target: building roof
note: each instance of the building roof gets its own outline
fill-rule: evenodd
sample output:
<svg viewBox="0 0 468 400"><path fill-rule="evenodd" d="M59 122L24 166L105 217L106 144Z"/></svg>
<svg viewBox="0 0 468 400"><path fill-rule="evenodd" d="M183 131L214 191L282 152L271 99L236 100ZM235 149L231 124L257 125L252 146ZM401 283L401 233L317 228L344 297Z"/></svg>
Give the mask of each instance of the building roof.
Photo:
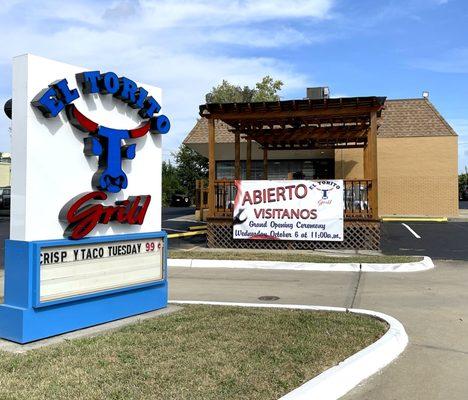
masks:
<svg viewBox="0 0 468 400"><path fill-rule="evenodd" d="M432 104L431 102L424 98L418 99L409 99L387 100L381 116L380 126L378 133L378 137L411 137L452 136L457 135L450 125L444 119Z"/></svg>
<svg viewBox="0 0 468 400"><path fill-rule="evenodd" d="M205 118L198 118L197 122L184 140L183 142L184 144L197 143L208 143L208 120ZM219 120L215 120L215 127L216 143L227 143L234 142L234 136L230 130L232 128L224 122Z"/></svg>
<svg viewBox="0 0 468 400"><path fill-rule="evenodd" d="M386 100L385 107L382 111L379 123L378 137L421 137L444 136L456 136L455 132L430 102L424 98L419 99L408 99ZM200 143L207 143L208 139L208 120L205 118L200 118L185 139L183 144ZM222 121L216 120L216 143L230 143L235 141L231 126Z"/></svg>

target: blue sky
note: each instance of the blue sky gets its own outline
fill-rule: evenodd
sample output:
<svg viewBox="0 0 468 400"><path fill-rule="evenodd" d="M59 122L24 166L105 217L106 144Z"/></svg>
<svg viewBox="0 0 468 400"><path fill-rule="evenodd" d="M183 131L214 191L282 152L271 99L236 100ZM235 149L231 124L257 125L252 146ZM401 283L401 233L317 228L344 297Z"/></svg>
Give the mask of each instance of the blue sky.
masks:
<svg viewBox="0 0 468 400"><path fill-rule="evenodd" d="M173 128L164 143L166 159L177 148L196 120L198 107L204 100L204 94L223 79L242 85L251 85L268 74L285 82L282 98L303 98L307 86L328 85L333 96L385 95L389 98L419 98L423 90L430 91L430 99L459 134L459 171L468 165L468 4L466 0L347 0L218 0L102 1L86 0L67 2L60 0L0 0L0 34L2 38L2 51L0 55L0 100L3 104L11 95L11 57L28 52L100 71L111 70L142 82L162 87L164 92L164 111L172 120ZM0 150L9 151L9 120L1 114L0 123Z"/></svg>

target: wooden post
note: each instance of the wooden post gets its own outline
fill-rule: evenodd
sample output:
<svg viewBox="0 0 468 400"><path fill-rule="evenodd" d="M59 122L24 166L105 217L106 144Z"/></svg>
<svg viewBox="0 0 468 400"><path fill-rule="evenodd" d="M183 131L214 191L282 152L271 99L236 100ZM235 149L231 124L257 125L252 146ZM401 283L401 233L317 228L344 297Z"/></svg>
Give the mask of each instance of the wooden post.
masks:
<svg viewBox="0 0 468 400"><path fill-rule="evenodd" d="M247 140L247 145L246 164L246 179L249 180L251 179L251 165L252 145L252 141L250 137L248 137Z"/></svg>
<svg viewBox="0 0 468 400"><path fill-rule="evenodd" d="M208 129L209 159L209 171L208 194L208 216L214 216L215 202L215 119L208 119Z"/></svg>
<svg viewBox="0 0 468 400"><path fill-rule="evenodd" d="M235 136L235 179L241 179L241 173L240 154L240 133L236 131Z"/></svg>
<svg viewBox="0 0 468 400"><path fill-rule="evenodd" d="M365 146L363 149L363 177L364 179L368 179L369 173L368 156L368 144L367 142Z"/></svg>
<svg viewBox="0 0 468 400"><path fill-rule="evenodd" d="M267 147L264 147L263 150L263 179L266 180L268 179L268 151Z"/></svg>
<svg viewBox="0 0 468 400"><path fill-rule="evenodd" d="M367 180L369 179L373 179L370 177L369 164L369 146L368 141L363 149L363 179ZM367 211L369 212L372 205L371 193L372 189L367 186ZM351 184L351 190L354 190L353 184Z"/></svg>
<svg viewBox="0 0 468 400"><path fill-rule="evenodd" d="M197 180L198 185L199 183L200 197L200 209L199 207L200 215L200 221L203 221L204 219L204 196L205 180L203 179L201 180Z"/></svg>
<svg viewBox="0 0 468 400"><path fill-rule="evenodd" d="M370 156L369 147L369 143L368 141L363 149L363 174L364 174L363 178L366 179L372 179L371 172L370 173L369 154Z"/></svg>
<svg viewBox="0 0 468 400"><path fill-rule="evenodd" d="M377 153L377 112L373 111L370 116L370 128L368 134L368 138L367 145L365 150L364 163L366 179L372 179L372 186L369 195L369 203L372 210L372 219L379 219L378 206L378 176Z"/></svg>

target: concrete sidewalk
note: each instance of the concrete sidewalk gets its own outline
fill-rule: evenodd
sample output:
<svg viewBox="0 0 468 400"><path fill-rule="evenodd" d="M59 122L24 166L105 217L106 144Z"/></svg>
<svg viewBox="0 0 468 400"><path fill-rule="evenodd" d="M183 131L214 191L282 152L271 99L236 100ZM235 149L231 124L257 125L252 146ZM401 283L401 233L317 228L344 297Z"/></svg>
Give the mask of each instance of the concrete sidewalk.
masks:
<svg viewBox="0 0 468 400"><path fill-rule="evenodd" d="M345 399L452 399L466 399L468 391L468 306L468 262L436 262L436 269L432 271L402 274L378 273L328 272L206 269L177 268L170 271L170 300L199 300L259 302L259 296L278 296L281 303L350 307L369 309L386 313L398 319L404 324L410 339L410 345L398 360L347 395Z"/></svg>
<svg viewBox="0 0 468 400"><path fill-rule="evenodd" d="M458 222L468 222L468 209L459 209L459 214L457 217L453 217L449 218L449 221Z"/></svg>

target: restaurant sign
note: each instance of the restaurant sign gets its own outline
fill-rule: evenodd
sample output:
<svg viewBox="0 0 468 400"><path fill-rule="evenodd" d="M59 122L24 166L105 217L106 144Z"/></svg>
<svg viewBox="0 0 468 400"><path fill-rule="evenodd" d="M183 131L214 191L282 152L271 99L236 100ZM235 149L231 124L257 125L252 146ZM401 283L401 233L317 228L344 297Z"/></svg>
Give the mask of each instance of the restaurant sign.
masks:
<svg viewBox="0 0 468 400"><path fill-rule="evenodd" d="M91 70L28 54L13 58L12 167L12 188L10 238L5 243L4 301L0 306L0 337L20 343L24 343L162 308L167 306L167 236L161 226L161 201L162 137L170 131L170 119L162 113L162 89L110 71Z"/></svg>
<svg viewBox="0 0 468 400"><path fill-rule="evenodd" d="M338 241L343 241L343 180L320 180L316 181L302 180L280 180L276 181L260 180L236 180L237 193L234 204L233 223L233 239L268 240Z"/></svg>

